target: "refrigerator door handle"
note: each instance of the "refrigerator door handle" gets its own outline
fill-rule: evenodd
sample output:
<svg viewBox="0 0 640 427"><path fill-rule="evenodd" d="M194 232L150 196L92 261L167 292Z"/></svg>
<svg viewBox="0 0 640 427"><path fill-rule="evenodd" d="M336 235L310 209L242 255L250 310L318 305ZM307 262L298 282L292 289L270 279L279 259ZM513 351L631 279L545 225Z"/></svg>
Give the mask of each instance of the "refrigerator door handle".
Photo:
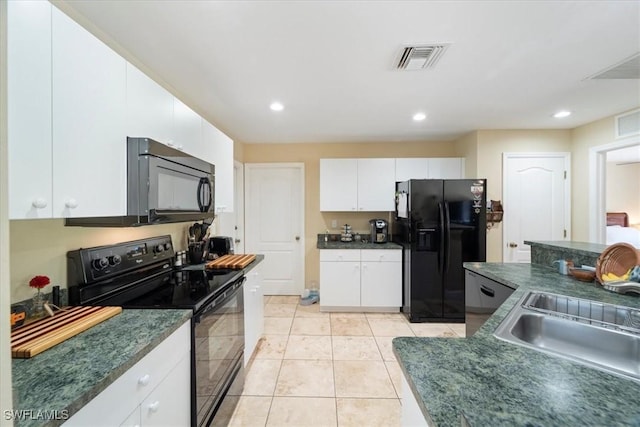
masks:
<svg viewBox="0 0 640 427"><path fill-rule="evenodd" d="M445 253L445 234L444 225L445 219L443 206L442 202L438 203L439 213L440 242L440 246L438 254L439 258L439 273L442 274L444 273Z"/></svg>
<svg viewBox="0 0 640 427"><path fill-rule="evenodd" d="M449 206L448 202L444 202L444 207L445 217L444 221L445 229L445 237L446 255L445 268L444 272L449 272L451 253L451 240L450 215Z"/></svg>

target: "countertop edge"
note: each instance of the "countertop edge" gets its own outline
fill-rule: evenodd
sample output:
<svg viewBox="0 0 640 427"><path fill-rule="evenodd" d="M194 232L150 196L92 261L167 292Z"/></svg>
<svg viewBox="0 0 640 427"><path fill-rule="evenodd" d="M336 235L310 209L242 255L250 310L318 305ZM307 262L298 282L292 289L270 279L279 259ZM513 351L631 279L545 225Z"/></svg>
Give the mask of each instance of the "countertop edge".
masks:
<svg viewBox="0 0 640 427"><path fill-rule="evenodd" d="M13 420L16 427L29 426L60 426L142 359L185 323L190 321L193 312L188 309L171 309L171 314L163 309L124 309L121 313L73 337L30 359L12 359L12 369L14 376L14 410L35 411L45 408L49 412L63 415L46 421L34 419ZM126 322L131 317L154 314L148 318L153 322L162 310L169 318L164 324L161 332L155 333L149 341L126 351L130 355L124 355L123 360L113 362L114 366L103 367L101 371L109 370L98 378L87 381L65 378L63 369L56 373L56 364L61 359L73 364L72 356L79 350L86 353L88 345L100 341L100 335L115 322ZM59 394L70 393L70 390L60 391L75 381L70 387L78 387L77 395L70 397L60 397ZM34 377L39 377L44 376L41 382L36 383L37 389L33 390L29 387L34 385ZM100 362L92 360L88 363L84 360L87 370ZM112 351L117 351L117 344L107 343ZM50 398L52 390L59 390L58 394L53 394L59 401Z"/></svg>

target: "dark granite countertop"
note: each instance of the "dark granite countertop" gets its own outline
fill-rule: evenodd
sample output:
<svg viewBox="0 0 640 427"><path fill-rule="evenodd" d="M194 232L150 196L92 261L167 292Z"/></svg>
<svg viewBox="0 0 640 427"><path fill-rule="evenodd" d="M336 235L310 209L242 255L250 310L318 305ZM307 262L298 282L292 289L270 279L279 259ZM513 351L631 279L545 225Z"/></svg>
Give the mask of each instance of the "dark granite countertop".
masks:
<svg viewBox="0 0 640 427"><path fill-rule="evenodd" d="M533 264L465 263L465 268L517 289L473 337L456 339L440 338L401 337L393 339L393 348L405 376L424 414L437 426L460 426L462 413L472 427L491 426L619 426L640 425L640 407L635 403L640 393L640 383L591 368L557 357L498 340L492 334L496 327L527 290L540 290L640 308L640 298L615 294L604 290L598 284L580 282L569 276L562 276L553 269Z"/></svg>
<svg viewBox="0 0 640 427"><path fill-rule="evenodd" d="M574 252L587 254L588 255L598 255L604 251L608 246L608 245L587 242L567 241L524 241L525 244L530 245L537 245L544 248L551 249L569 249Z"/></svg>
<svg viewBox="0 0 640 427"><path fill-rule="evenodd" d="M350 242L343 242L339 240L340 235L329 235L329 239L326 243L324 240L324 234L317 234L317 248L320 249L402 249L401 245L391 242L382 243L362 242L363 241L358 242L354 241Z"/></svg>
<svg viewBox="0 0 640 427"><path fill-rule="evenodd" d="M191 317L191 310L155 309L144 310L126 309L121 313L73 337L30 359L13 359L12 364L13 396L14 410L34 411L32 418L36 418L36 411L41 410L50 414L56 411L61 417L65 410L71 416L157 346ZM14 421L14 426L57 426L63 424L64 420L23 419Z"/></svg>

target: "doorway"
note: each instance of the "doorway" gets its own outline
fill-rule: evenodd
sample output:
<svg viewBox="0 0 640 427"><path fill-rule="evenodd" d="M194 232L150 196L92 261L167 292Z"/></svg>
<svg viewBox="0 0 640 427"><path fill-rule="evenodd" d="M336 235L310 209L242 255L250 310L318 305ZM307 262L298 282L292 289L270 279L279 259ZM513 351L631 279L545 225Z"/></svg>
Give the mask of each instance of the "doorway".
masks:
<svg viewBox="0 0 640 427"><path fill-rule="evenodd" d="M245 168L245 248L248 253L264 254L263 269L263 286L265 295L300 295L304 287L304 217L305 213L304 202L304 163L282 163L256 164L246 163Z"/></svg>
<svg viewBox="0 0 640 427"><path fill-rule="evenodd" d="M631 137L626 138L607 144L590 148L589 153L589 211L590 215L589 222L589 241L595 243L606 244L606 179L607 153L616 150L633 147L640 146L640 135L636 135Z"/></svg>

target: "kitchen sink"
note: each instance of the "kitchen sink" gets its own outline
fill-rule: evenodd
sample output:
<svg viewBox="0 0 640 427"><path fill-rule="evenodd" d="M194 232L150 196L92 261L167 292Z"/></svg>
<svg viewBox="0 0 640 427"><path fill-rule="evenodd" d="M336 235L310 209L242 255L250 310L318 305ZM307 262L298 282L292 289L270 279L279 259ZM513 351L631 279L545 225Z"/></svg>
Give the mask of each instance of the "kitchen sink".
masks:
<svg viewBox="0 0 640 427"><path fill-rule="evenodd" d="M509 313L495 331L493 335L502 340L543 352L559 356L611 373L640 381L640 310L632 308L542 292L528 292Z"/></svg>

